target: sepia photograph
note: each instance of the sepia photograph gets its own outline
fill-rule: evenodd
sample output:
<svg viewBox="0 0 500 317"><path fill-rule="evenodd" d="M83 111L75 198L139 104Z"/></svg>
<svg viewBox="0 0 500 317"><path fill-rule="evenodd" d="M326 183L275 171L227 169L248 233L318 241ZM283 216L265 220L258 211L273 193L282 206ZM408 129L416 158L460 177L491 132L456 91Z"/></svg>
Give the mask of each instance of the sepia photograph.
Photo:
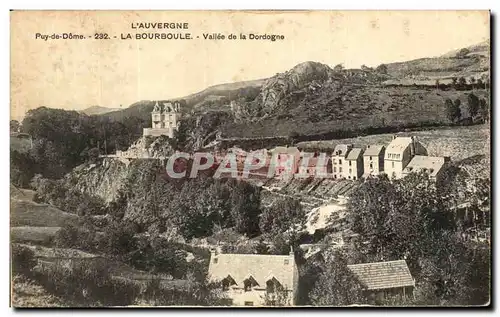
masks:
<svg viewBox="0 0 500 317"><path fill-rule="evenodd" d="M377 308L459 307L492 308L491 194L491 12L486 10L396 11L255 10L197 11L117 11L11 10L10 15L10 300L11 308L163 307L284 308L306 307Z"/></svg>

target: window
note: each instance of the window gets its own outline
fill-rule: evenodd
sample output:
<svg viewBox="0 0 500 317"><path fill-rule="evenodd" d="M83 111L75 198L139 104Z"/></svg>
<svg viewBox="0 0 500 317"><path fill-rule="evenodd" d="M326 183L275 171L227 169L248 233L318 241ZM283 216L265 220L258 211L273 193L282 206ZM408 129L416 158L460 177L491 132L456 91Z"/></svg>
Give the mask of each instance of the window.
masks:
<svg viewBox="0 0 500 317"><path fill-rule="evenodd" d="M333 164L337 164L337 163L335 159L333 159Z"/></svg>
<svg viewBox="0 0 500 317"><path fill-rule="evenodd" d="M245 280L244 285L244 291L246 292L251 291L251 285L252 287L251 281L247 280Z"/></svg>
<svg viewBox="0 0 500 317"><path fill-rule="evenodd" d="M333 171L334 173L338 170L337 169L336 167L333 167Z"/></svg>
<svg viewBox="0 0 500 317"><path fill-rule="evenodd" d="M253 302L251 301L245 301L244 304L244 306L253 306Z"/></svg>
<svg viewBox="0 0 500 317"><path fill-rule="evenodd" d="M266 289L267 293L275 293L275 292L283 289L283 288L280 283L277 279L273 277L273 278L267 281L266 284Z"/></svg>
<svg viewBox="0 0 500 317"><path fill-rule="evenodd" d="M353 173L352 172L352 169L349 169L349 174Z"/></svg>
<svg viewBox="0 0 500 317"><path fill-rule="evenodd" d="M339 160L339 164L342 164L342 160L340 158Z"/></svg>
<svg viewBox="0 0 500 317"><path fill-rule="evenodd" d="M336 173L334 176L334 179L338 178L337 177Z"/></svg>
<svg viewBox="0 0 500 317"><path fill-rule="evenodd" d="M353 180L356 180L356 176L353 176Z"/></svg>
<svg viewBox="0 0 500 317"><path fill-rule="evenodd" d="M349 161L349 166L352 166L352 161Z"/></svg>
<svg viewBox="0 0 500 317"><path fill-rule="evenodd" d="M371 157L370 155L369 160L372 161L372 156Z"/></svg>
<svg viewBox="0 0 500 317"><path fill-rule="evenodd" d="M371 161L369 167L370 165L370 169L373 169L373 163Z"/></svg>
<svg viewBox="0 0 500 317"><path fill-rule="evenodd" d="M218 262L218 258L214 258L213 261L214 264L217 264Z"/></svg>
<svg viewBox="0 0 500 317"><path fill-rule="evenodd" d="M284 265L288 265L289 264L289 260L287 259L284 260Z"/></svg>
<svg viewBox="0 0 500 317"><path fill-rule="evenodd" d="M342 170L342 167L339 167L339 171L341 174Z"/></svg>
<svg viewBox="0 0 500 317"><path fill-rule="evenodd" d="M251 276L246 279L245 278L243 285L244 283L244 291L246 292L251 291L254 286L258 286L258 284L256 280Z"/></svg>
<svg viewBox="0 0 500 317"><path fill-rule="evenodd" d="M392 168L396 167L395 166L394 162L392 162Z"/></svg>

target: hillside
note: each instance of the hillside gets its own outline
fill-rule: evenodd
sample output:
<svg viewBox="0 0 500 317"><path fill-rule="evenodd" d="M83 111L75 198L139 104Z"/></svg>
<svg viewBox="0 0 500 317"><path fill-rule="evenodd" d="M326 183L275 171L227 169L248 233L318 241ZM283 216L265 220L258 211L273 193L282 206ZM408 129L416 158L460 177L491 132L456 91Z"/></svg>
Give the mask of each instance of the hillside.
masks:
<svg viewBox="0 0 500 317"><path fill-rule="evenodd" d="M110 108L98 106L92 106L81 111L79 112L89 115L98 115L121 110L118 108Z"/></svg>
<svg viewBox="0 0 500 317"><path fill-rule="evenodd" d="M200 92L175 100L181 100L185 114L202 114L208 112L225 112L234 114L234 120L227 120L217 129L226 137L288 136L292 134L307 135L333 134L347 130L382 129L388 128L396 130L409 127L446 125L450 123L445 115L444 103L447 98L460 99L462 103L462 114L467 115L465 107L468 91L460 91L453 89L436 90L434 86L437 78L443 85L451 82L451 78L461 76L487 79L489 69L489 43L485 42L462 49L453 51L438 57L423 58L409 61L386 64L386 70L368 68L356 69L333 69L328 65L310 61L298 64L289 70L265 79L212 86ZM122 120L129 117L137 117L146 125L150 124L150 114L155 102L145 100L132 104L129 108L104 114L110 120ZM479 97L487 99L489 92L484 89L477 89L473 92Z"/></svg>
<svg viewBox="0 0 500 317"><path fill-rule="evenodd" d="M490 44L487 40L475 45L451 51L438 57L428 58L423 58L404 62L390 63L386 65L388 73L392 78L385 82L385 84L400 84L407 85L415 83L418 84L426 84L433 85L437 78L442 83L447 83L451 82L451 77L462 77L469 78L472 76L476 78L480 78L486 74L489 70L490 58Z"/></svg>

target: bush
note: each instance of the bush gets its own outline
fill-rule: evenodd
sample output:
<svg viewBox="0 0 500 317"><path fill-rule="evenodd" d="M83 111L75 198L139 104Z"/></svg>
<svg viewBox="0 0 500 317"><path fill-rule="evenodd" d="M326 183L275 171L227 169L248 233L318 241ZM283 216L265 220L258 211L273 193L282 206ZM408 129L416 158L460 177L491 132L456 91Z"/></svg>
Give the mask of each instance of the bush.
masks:
<svg viewBox="0 0 500 317"><path fill-rule="evenodd" d="M36 266L37 262L34 252L27 247L21 246L14 244L12 247L12 259L11 257L12 265L12 274L21 274L26 276L30 276L34 267Z"/></svg>
<svg viewBox="0 0 500 317"><path fill-rule="evenodd" d="M59 296L73 302L79 306L118 306L129 305L133 303L139 291L139 287L132 282L124 279L112 278L109 265L105 259L80 259L82 260L59 261L45 265L37 276L37 280L50 292L56 296Z"/></svg>

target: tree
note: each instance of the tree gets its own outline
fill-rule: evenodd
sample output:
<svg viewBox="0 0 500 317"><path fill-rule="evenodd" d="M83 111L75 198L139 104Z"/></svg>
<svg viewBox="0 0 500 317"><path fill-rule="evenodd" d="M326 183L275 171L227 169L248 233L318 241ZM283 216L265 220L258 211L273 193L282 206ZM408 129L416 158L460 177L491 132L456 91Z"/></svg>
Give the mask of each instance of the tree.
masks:
<svg viewBox="0 0 500 317"><path fill-rule="evenodd" d="M462 89L464 89L466 87L467 83L466 79L463 77L459 77L458 82L458 87Z"/></svg>
<svg viewBox="0 0 500 317"><path fill-rule="evenodd" d="M476 80L474 76L471 76L469 79L469 81L472 87L474 88L474 84L476 83Z"/></svg>
<svg viewBox="0 0 500 317"><path fill-rule="evenodd" d="M376 69L376 71L382 74L387 74L388 72L387 66L384 64L380 64Z"/></svg>
<svg viewBox="0 0 500 317"><path fill-rule="evenodd" d="M13 132L19 132L20 126L20 125L19 121L15 120L10 120L10 130L11 134Z"/></svg>
<svg viewBox="0 0 500 317"><path fill-rule="evenodd" d="M452 82L452 86L455 90L457 87L457 77L453 77L451 78Z"/></svg>
<svg viewBox="0 0 500 317"><path fill-rule="evenodd" d="M236 232L247 234L249 236L254 236L259 233L259 215L261 214L260 205L260 190L254 186L246 182L240 181L236 181L231 197L231 215L235 225Z"/></svg>
<svg viewBox="0 0 500 317"><path fill-rule="evenodd" d="M261 233L268 233L272 236L288 231L298 224L302 224L305 218L305 214L299 200L286 197L285 198L281 198L274 202L269 208L265 208L260 217L259 225Z"/></svg>
<svg viewBox="0 0 500 317"><path fill-rule="evenodd" d="M488 104L486 100L487 99L481 98L480 101L479 111L484 120L488 120L489 116L489 109Z"/></svg>
<svg viewBox="0 0 500 317"><path fill-rule="evenodd" d="M456 103L452 102L451 99L446 99L445 103L446 109L446 113L448 118L451 122L455 122L461 119L461 115L460 105L459 107L460 102ZM458 98L456 101L460 101Z"/></svg>
<svg viewBox="0 0 500 317"><path fill-rule="evenodd" d="M473 118L477 115L479 108L479 98L475 95L472 93L471 92L468 96L468 101L467 108L471 117Z"/></svg>
<svg viewBox="0 0 500 317"><path fill-rule="evenodd" d="M457 51L456 58L461 58L459 59L465 58L468 56L466 55L470 53L470 50L466 48L462 48L458 53Z"/></svg>
<svg viewBox="0 0 500 317"><path fill-rule="evenodd" d="M477 87L481 89L481 88L485 88L483 80L480 78L478 79L477 80Z"/></svg>
<svg viewBox="0 0 500 317"><path fill-rule="evenodd" d="M338 64L332 69L336 72L341 72L344 68L342 64Z"/></svg>
<svg viewBox="0 0 500 317"><path fill-rule="evenodd" d="M331 259L326 261L325 265L322 267L323 271L319 275L318 279L309 294L309 298L312 305L319 306L345 306L353 304L361 304L365 303L362 293L362 288L359 282L347 266L347 262L344 255L339 252L335 252Z"/></svg>

